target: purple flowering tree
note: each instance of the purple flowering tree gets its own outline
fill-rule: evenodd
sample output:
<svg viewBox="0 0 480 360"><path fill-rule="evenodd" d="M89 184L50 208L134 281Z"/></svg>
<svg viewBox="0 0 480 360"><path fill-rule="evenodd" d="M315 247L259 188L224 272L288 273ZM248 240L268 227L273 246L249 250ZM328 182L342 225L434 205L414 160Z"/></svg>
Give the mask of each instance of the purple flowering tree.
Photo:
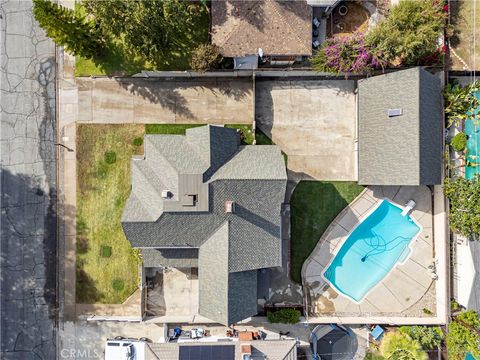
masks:
<svg viewBox="0 0 480 360"><path fill-rule="evenodd" d="M385 63L379 59L365 43L365 37L363 32L356 32L350 35L339 37L333 37L326 40L322 46L313 57L312 62L314 69L319 72L327 72L339 74L344 74L346 78L351 74L368 74L372 72L376 69L383 69Z"/></svg>

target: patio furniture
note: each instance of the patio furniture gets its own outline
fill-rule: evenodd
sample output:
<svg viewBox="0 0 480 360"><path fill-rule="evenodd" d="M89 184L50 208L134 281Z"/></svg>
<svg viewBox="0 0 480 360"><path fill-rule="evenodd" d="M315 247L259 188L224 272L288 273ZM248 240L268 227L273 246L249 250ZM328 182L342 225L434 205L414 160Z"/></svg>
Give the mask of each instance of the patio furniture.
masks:
<svg viewBox="0 0 480 360"><path fill-rule="evenodd" d="M408 215L408 214L416 205L415 201L411 200L409 200L402 212L401 215L404 216Z"/></svg>
<svg viewBox="0 0 480 360"><path fill-rule="evenodd" d="M312 45L314 48L318 48L320 45L321 44L319 40L316 40L312 42Z"/></svg>
<svg viewBox="0 0 480 360"><path fill-rule="evenodd" d="M385 331L381 326L377 325L370 331L370 334L375 341L379 341L382 337L384 335Z"/></svg>
<svg viewBox="0 0 480 360"><path fill-rule="evenodd" d="M320 26L320 22L317 17L314 17L312 21L313 24L315 28L318 28Z"/></svg>

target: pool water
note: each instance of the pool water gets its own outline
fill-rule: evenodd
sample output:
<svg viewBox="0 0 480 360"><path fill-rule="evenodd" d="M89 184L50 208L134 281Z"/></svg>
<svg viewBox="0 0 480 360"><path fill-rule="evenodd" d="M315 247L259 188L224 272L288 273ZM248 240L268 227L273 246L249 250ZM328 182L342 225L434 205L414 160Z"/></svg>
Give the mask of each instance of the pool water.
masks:
<svg viewBox="0 0 480 360"><path fill-rule="evenodd" d="M467 145L468 160L473 163L480 163L480 120L467 119L465 122L465 132L468 136ZM473 179L475 175L480 174L480 165L478 166L467 166L465 175L467 180ZM471 113L475 114L475 115L480 113L480 106ZM480 89L475 95L480 100Z"/></svg>
<svg viewBox="0 0 480 360"><path fill-rule="evenodd" d="M401 216L402 209L384 199L377 208L354 229L345 241L323 274L324 278L338 291L358 303L362 301L366 294L388 274L398 262L402 262L406 260L410 252L409 244L419 233L421 229L412 219L409 215Z"/></svg>

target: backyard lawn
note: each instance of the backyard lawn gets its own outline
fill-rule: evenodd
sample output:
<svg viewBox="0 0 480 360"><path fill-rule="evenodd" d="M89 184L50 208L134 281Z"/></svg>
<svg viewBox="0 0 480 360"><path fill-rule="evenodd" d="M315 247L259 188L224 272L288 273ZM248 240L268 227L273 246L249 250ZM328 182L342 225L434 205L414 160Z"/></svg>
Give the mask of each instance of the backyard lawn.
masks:
<svg viewBox="0 0 480 360"><path fill-rule="evenodd" d="M296 187L293 193L290 201L291 211L291 277L294 282L301 283L301 270L303 263L313 250L323 233L336 216L352 201L363 191L364 187L360 186L355 182L330 182L308 181L301 181Z"/></svg>
<svg viewBox="0 0 480 360"><path fill-rule="evenodd" d="M78 303L106 303L110 304L121 303L136 290L138 282L138 257L125 237L120 222L124 206L130 192L130 160L133 154L143 154L143 145L132 145L135 138L144 136L144 125L96 125L82 124L77 126L77 272L76 299Z"/></svg>

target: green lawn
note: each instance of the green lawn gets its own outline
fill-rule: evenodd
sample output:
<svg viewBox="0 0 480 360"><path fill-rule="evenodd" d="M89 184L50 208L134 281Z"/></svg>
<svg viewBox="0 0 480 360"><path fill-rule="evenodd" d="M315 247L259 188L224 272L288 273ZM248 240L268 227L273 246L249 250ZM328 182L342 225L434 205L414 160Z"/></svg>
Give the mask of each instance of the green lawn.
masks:
<svg viewBox="0 0 480 360"><path fill-rule="evenodd" d="M203 126L206 124L145 124L145 130L146 134L172 134L185 135L186 129L196 127ZM234 124L228 124L224 126L227 128L231 128L240 130L241 136L241 143L244 145L251 145L253 142L253 134L252 129L250 125Z"/></svg>
<svg viewBox="0 0 480 360"><path fill-rule="evenodd" d="M77 126L77 270L76 297L77 303L106 303L110 304L121 303L136 290L138 279L138 255L124 236L120 221L124 206L130 192L130 160L133 154L143 154L143 147L131 144L134 138L143 136L145 126L128 124L116 125L98 125L82 124ZM109 160L105 160L105 152L115 152L113 164L111 154Z"/></svg>
<svg viewBox="0 0 480 360"><path fill-rule="evenodd" d="M189 63L194 49L197 45L208 42L210 19L207 9L203 6L198 6L197 18L195 19L196 23L194 27L196 31L182 33L178 35L182 39L176 47L174 51L165 52L164 57L156 64L150 63L141 57L133 54L126 49L123 38L112 36L108 46L107 54L103 57L94 61L77 56L75 68L75 76L106 75L132 75L143 70L176 71L182 71L190 69ZM75 10L83 14L85 11L81 4L77 1L75 5Z"/></svg>
<svg viewBox="0 0 480 360"><path fill-rule="evenodd" d="M362 192L364 188L355 182L330 182L308 181L301 181L296 187L290 201L291 211L291 279L301 284L301 269L304 262L313 250L323 233L336 216L352 201Z"/></svg>

